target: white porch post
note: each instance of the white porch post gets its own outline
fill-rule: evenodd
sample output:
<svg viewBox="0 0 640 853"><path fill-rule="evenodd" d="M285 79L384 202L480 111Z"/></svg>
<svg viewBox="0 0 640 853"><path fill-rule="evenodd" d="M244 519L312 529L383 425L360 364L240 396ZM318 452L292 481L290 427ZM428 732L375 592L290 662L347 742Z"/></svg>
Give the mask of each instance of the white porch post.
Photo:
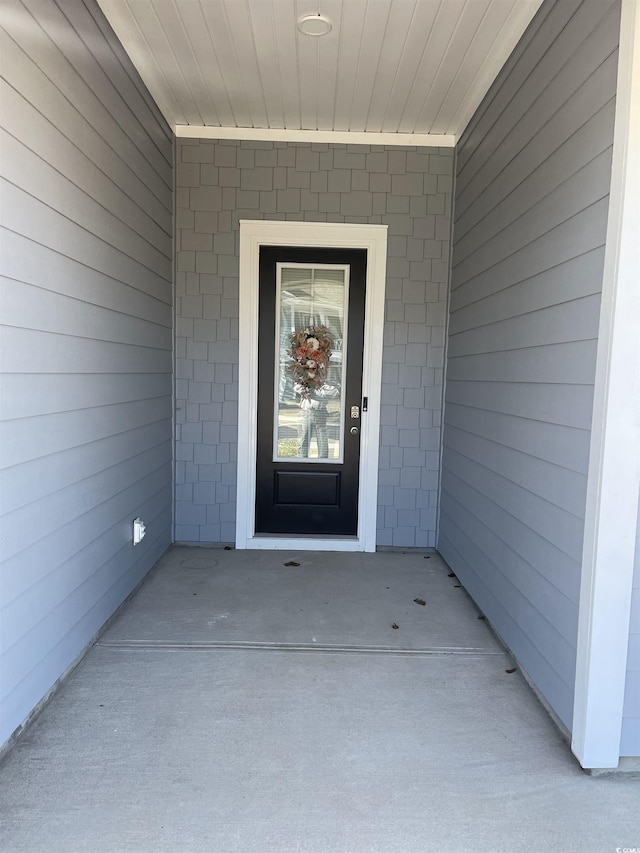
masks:
<svg viewBox="0 0 640 853"><path fill-rule="evenodd" d="M626 670L640 470L640 207L640 6L636 0L622 0L622 11L612 177L596 373L583 554L572 741L572 751L585 768L613 768L618 765Z"/></svg>

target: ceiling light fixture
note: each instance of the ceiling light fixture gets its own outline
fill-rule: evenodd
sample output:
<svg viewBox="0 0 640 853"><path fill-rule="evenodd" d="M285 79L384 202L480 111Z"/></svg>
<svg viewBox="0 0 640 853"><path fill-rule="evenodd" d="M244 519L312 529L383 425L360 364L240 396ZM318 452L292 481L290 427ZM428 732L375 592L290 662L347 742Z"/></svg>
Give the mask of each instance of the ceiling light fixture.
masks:
<svg viewBox="0 0 640 853"><path fill-rule="evenodd" d="M327 17L318 13L305 15L300 18L297 23L298 28L302 34L319 37L328 34L332 28L332 21Z"/></svg>

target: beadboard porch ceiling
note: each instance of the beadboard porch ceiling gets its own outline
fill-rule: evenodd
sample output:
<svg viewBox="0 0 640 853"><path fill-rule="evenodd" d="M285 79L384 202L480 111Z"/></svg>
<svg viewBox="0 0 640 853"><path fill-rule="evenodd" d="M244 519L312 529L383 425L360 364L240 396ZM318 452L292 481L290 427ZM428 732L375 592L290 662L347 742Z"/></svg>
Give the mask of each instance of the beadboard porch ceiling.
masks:
<svg viewBox="0 0 640 853"><path fill-rule="evenodd" d="M104 12L166 118L178 135L294 139L314 138L339 141L453 145L539 7L542 0L98 0ZM331 32L320 38L299 33L296 22L307 14L328 16L332 24Z"/></svg>

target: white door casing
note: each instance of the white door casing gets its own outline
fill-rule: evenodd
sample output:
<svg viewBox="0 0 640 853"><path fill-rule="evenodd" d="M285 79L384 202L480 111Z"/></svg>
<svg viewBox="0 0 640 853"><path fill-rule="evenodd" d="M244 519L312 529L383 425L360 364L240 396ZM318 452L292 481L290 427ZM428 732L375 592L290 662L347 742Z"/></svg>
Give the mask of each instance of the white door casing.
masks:
<svg viewBox="0 0 640 853"><path fill-rule="evenodd" d="M383 332L386 270L387 226L337 223L317 223L242 220L240 224L239 314L240 332L239 375L236 547L242 549L317 550L328 551L376 551L377 496ZM360 483L358 503L358 531L356 537L255 535L256 454L257 450L256 421L258 381L258 310L259 254L261 245L366 249L367 256L365 321L362 394L368 398L368 410L361 418Z"/></svg>

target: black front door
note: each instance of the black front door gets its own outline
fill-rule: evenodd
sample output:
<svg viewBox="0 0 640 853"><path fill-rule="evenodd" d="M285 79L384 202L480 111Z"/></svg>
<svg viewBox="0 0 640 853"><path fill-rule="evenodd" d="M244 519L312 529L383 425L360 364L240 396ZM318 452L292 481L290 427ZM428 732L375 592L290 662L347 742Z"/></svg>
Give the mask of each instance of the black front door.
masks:
<svg viewBox="0 0 640 853"><path fill-rule="evenodd" d="M357 535L366 263L366 250L262 246L260 253L256 504L255 531L259 533L329 535Z"/></svg>

